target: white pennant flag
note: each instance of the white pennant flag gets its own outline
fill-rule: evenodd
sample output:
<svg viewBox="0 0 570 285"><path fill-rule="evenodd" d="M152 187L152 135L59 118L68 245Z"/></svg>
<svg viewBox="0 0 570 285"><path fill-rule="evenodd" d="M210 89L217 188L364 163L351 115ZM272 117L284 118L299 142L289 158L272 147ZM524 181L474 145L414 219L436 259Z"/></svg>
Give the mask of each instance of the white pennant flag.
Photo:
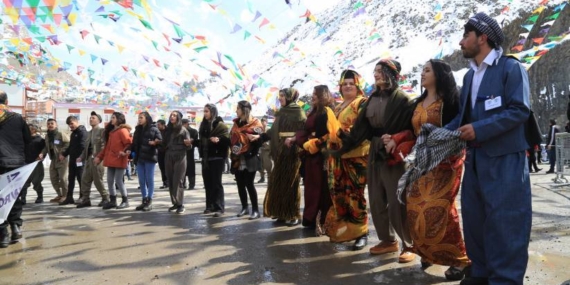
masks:
<svg viewBox="0 0 570 285"><path fill-rule="evenodd" d="M0 175L0 223L4 222L8 216L10 211L19 195L22 188L28 178L36 167L37 163L41 163L40 160L11 171L4 174Z"/></svg>

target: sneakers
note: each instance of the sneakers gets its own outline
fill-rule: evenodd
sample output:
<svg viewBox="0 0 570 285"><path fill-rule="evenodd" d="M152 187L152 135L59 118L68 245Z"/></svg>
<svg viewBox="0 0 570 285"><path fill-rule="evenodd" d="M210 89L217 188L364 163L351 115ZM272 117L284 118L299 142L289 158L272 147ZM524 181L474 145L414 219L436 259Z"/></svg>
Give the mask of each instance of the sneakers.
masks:
<svg viewBox="0 0 570 285"><path fill-rule="evenodd" d="M174 205L172 206L167 210L170 212L176 211L179 207L178 205Z"/></svg>
<svg viewBox="0 0 570 285"><path fill-rule="evenodd" d="M177 214L181 214L185 212L185 210L184 205L183 207L182 205L178 207L176 211Z"/></svg>
<svg viewBox="0 0 570 285"><path fill-rule="evenodd" d="M416 256L414 253L407 251L403 251L400 255L398 261L400 263L408 263L414 261Z"/></svg>
<svg viewBox="0 0 570 285"><path fill-rule="evenodd" d="M370 248L370 254L375 255L379 255L383 254L388 253L398 252L399 248L398 242L396 241L388 242L390 241L383 241L377 245Z"/></svg>
<svg viewBox="0 0 570 285"><path fill-rule="evenodd" d="M265 177L260 177L262 178L258 180L257 183L264 183L265 181Z"/></svg>

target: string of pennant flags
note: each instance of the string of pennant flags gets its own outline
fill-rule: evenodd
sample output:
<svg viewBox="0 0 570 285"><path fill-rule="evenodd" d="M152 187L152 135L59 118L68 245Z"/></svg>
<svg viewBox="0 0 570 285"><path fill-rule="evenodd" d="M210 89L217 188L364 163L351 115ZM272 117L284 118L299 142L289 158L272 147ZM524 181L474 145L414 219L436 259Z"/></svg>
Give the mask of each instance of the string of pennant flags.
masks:
<svg viewBox="0 0 570 285"><path fill-rule="evenodd" d="M7 25L18 37L3 39L3 52L17 59L21 65L44 65L55 70L73 73L98 86L118 86L123 90L145 87L150 82L160 82L180 88L189 88L194 93L202 93L198 87L185 84L184 78L200 81L199 74L181 70L181 64L190 65L213 76L225 79L224 87L229 92L215 102L222 104L233 104L234 99L247 99L255 103L261 100L272 104L280 87L257 74L249 74L245 67L234 59L230 54L212 48L205 36L189 32L178 23L153 10L146 0L102 0L92 13L96 18L124 24L125 19L132 19L139 26L124 26L138 34L154 48L154 53L142 54L124 44L105 38L92 27L78 27L81 40L94 39L97 45L106 45L116 48L118 54L124 53L135 54L144 61L146 67L113 62L104 55L80 47L73 43L63 42L58 33L63 32L68 33L78 25L79 11L76 0L2 0L6 18L12 22ZM540 0L539 6L522 25L526 32L520 34L520 39L511 49L525 64L528 68L549 50L568 38L568 34L549 35L549 30L556 22L568 2L561 3L539 24L539 20L546 7L548 0ZM249 21L239 22L227 12L218 0L201 0L229 23L228 34L239 36L245 41L254 40L260 44L267 44L259 32L266 30L280 30L270 17L254 8L250 0L245 0L247 8L252 16ZM308 55L301 43L292 42L272 51L272 57L289 66L295 65ZM46 44L65 47L68 53L89 59L91 63L86 65L55 58L44 48ZM321 37L323 45L331 40L331 35L308 8L299 18L313 23L318 27L316 36ZM40 76L26 73L16 76L13 82L40 85L49 82ZM110 64L118 65L119 70L136 78L137 82L116 76L105 78L103 68ZM366 20L365 24L370 27L367 31L367 38L372 45L383 41L382 33L373 25L372 21ZM332 46L335 50L334 56L339 59L343 67L352 67L351 55L338 46ZM352 17L366 17L368 0L360 0L352 5ZM433 7L433 20L438 23L445 15L442 4L435 3ZM436 57L443 57L444 32L441 28L436 33L441 50ZM153 19L165 19L170 25L168 30L158 29ZM182 60L181 50L191 52L194 56L189 60ZM323 68L313 62L308 66L317 73L324 72ZM529 34L539 27L539 37L529 39ZM257 89L264 89L265 96L253 95ZM506 4L501 13L508 13L510 9ZM307 79L318 81L309 73ZM405 79L401 83L408 87L409 82ZM284 1L290 8L293 1ZM29 33L25 36L20 32L24 29ZM531 40L531 48L524 49ZM168 57L162 54L175 55Z"/></svg>

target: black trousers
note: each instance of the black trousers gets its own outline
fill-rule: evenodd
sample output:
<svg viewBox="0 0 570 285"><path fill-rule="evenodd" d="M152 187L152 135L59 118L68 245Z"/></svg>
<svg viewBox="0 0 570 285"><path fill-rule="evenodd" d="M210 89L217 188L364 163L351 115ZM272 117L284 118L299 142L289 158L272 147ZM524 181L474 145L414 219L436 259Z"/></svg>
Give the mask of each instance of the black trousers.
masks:
<svg viewBox="0 0 570 285"><path fill-rule="evenodd" d="M259 212L258 205L258 197L256 189L254 185L254 181L256 172L249 172L246 168L245 170L237 171L235 175L237 183L238 193L240 198L241 204L244 209L248 207L248 193L250 198L252 206L252 212Z"/></svg>
<svg viewBox="0 0 570 285"><path fill-rule="evenodd" d="M161 177L162 179L163 185L168 185L167 180L167 178L165 166L165 153L159 151L157 156L159 168L161 173Z"/></svg>
<svg viewBox="0 0 570 285"><path fill-rule="evenodd" d="M535 155L535 150L532 148L531 148L527 150L529 154L528 161L528 163L529 171L533 171L533 167L534 167L534 171L536 171L538 170L536 154Z"/></svg>
<svg viewBox="0 0 570 285"><path fill-rule="evenodd" d="M202 161L202 174L205 188L206 196L206 209L216 212L225 212L224 193L224 189L222 183L222 174L224 169L225 163L225 159L216 159L218 160Z"/></svg>
<svg viewBox="0 0 570 285"><path fill-rule="evenodd" d="M68 168L68 187L67 198L69 199L73 199L73 194L75 185L75 181L76 179L80 188L81 185L81 179L83 171L83 166L76 166L75 158L74 160L70 158Z"/></svg>
<svg viewBox="0 0 570 285"><path fill-rule="evenodd" d="M8 217L4 223L0 224L0 229L1 231L5 230L8 226L9 225L17 225L21 227L23 223L21 216L23 208L23 204L21 200L21 191L13 206L9 213ZM6 168L0 167L0 174L4 174L12 170L17 169L15 168Z"/></svg>
<svg viewBox="0 0 570 285"><path fill-rule="evenodd" d="M44 191L42 184L41 184L43 180L45 175L43 162L41 160L37 165L28 179L22 188L20 196L25 199L27 195L27 190L29 186L33 184L33 188L36 192L39 198L43 195L43 189Z"/></svg>
<svg viewBox="0 0 570 285"><path fill-rule="evenodd" d="M188 178L188 186L192 187L195 186L195 163L196 163L194 159L194 152L193 150L191 151L187 151L187 164L185 176L189 177Z"/></svg>

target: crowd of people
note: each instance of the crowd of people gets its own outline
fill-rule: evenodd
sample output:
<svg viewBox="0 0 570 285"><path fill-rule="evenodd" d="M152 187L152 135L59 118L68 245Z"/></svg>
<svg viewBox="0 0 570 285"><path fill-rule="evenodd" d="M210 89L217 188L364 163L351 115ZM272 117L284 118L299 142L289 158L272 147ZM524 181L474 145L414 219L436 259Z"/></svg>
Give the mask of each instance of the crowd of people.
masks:
<svg viewBox="0 0 570 285"><path fill-rule="evenodd" d="M6 93L0 93L0 174L49 155L50 161L50 180L58 196L50 201L61 205L76 204L78 208L91 206L91 187L93 183L101 196L99 206L105 209L130 207L123 178L131 156L137 169L142 202L135 210L152 211L155 164L159 164L163 189L168 187L172 204L168 211L184 213L184 189L195 189L194 147L199 149L206 200L204 214L220 217L225 214L224 188L221 175L229 170L235 176L241 207L236 217L248 216L252 220L265 216L290 226L301 225L329 238L333 243L352 242L354 251L367 247L369 234L369 211L380 243L369 248L370 254L377 255L397 252L399 263L413 262L419 255L423 269L435 264L448 266L444 276L450 280L462 280L460 285L497 284L522 284L527 264L532 212L529 175L532 164L527 159L527 150L533 146L525 136L525 124L530 114L528 78L524 67L516 60L503 54L504 35L496 21L482 12L468 19L460 45L464 56L470 60L470 69L463 79L462 89L458 89L450 66L442 60L432 59L425 63L421 76L423 93L412 101L399 86L401 64L394 59L382 59L374 67L375 90L367 97L364 93L362 76L354 70L345 70L340 74L339 85L342 101L336 105L328 85L315 85L311 99L311 109L307 114L297 103L299 93L294 87L279 90L280 108L270 129L266 120L252 117L252 105L246 101L237 102L236 116L230 127L220 118L215 104L207 104L198 130L192 129L179 111L170 112L168 123L160 119L155 123L148 112L140 112L133 136L123 114L116 111L103 129L100 114L91 113L89 132L73 116L66 119L72 135L59 130L55 119L48 120L45 141L38 134L38 126L27 126L21 116L7 110ZM6 223L2 224L0 246L7 247L10 240L21 238L21 209L26 196L23 190ZM24 189L33 184L38 196L36 202L43 202L43 164L39 163ZM261 174L260 182L268 181L266 194L260 209L255 181L257 171ZM461 185L463 228L462 233L455 201ZM550 128L548 147L553 147L556 128ZM78 200L74 199L75 179L81 187ZM106 167L107 187L102 183ZM7 225L11 225L12 237L7 234ZM414 156L406 157L413 148ZM305 205L301 213L301 197Z"/></svg>

